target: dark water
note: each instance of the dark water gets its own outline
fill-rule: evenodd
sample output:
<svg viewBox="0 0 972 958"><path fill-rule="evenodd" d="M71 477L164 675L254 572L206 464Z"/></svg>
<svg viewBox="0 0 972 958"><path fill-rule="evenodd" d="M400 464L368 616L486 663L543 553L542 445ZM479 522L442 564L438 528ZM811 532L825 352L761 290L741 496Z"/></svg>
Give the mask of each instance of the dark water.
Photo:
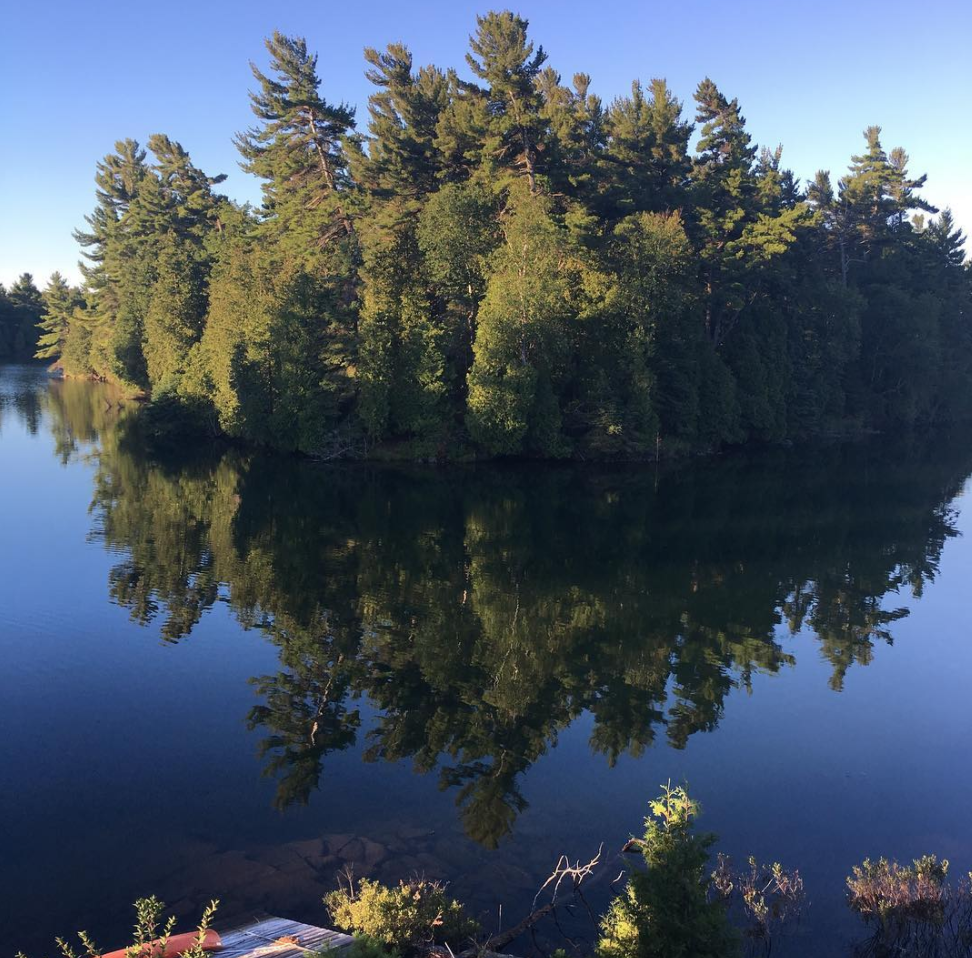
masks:
<svg viewBox="0 0 972 958"><path fill-rule="evenodd" d="M150 457L138 441L137 408L94 384L50 381L36 368L4 367L0 380L0 954L46 951L52 936L87 926L105 946L119 946L135 896L157 892L181 915L195 914L210 895L224 899L223 916L255 908L323 922L320 895L343 864L390 881L417 871L445 879L495 927L501 902L507 924L523 911L560 852L587 859L602 840L614 850L639 824L660 782L686 780L727 853L778 859L802 871L812 904L799 930L773 954L838 953L855 928L843 903L843 877L863 856L938 853L959 873L972 867L972 650L968 622L972 512L963 509L972 451L968 436L933 434L861 444L732 456L671 469L532 466L447 469L315 465L232 450Z"/></svg>

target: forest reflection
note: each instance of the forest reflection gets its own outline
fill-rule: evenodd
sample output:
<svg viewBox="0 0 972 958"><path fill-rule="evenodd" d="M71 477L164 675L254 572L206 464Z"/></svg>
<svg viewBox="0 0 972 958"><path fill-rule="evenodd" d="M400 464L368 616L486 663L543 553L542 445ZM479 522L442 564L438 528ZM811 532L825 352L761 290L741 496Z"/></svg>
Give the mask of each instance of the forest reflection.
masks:
<svg viewBox="0 0 972 958"><path fill-rule="evenodd" d="M455 792L467 835L487 846L497 845L524 806L522 777L581 712L593 716L590 747L612 764L623 754L639 755L661 736L680 749L695 732L715 729L732 690L751 687L752 676L794 666L796 656L822 655L830 665L830 687L840 691L849 668L870 663L875 642L891 642L908 593L919 595L937 571L943 544L956 534L953 505L972 467L969 444L931 435L741 455L668 469L530 466L433 469L318 465L229 448L200 457L148 454L140 437L137 408L86 382L45 383L33 401L7 402L36 430L42 404L62 460L89 454L96 461L92 536L121 557L110 571L109 594L141 624L155 623L169 643L186 639L208 608L225 601L244 628L260 630L279 649L279 671L251 679L257 698L248 725L262 733L261 762L278 783L277 804L307 803L323 778L328 754L360 743L367 762L408 760ZM379 712L374 728L364 729L360 704L367 699ZM787 641L787 635L803 631L806 642Z"/></svg>

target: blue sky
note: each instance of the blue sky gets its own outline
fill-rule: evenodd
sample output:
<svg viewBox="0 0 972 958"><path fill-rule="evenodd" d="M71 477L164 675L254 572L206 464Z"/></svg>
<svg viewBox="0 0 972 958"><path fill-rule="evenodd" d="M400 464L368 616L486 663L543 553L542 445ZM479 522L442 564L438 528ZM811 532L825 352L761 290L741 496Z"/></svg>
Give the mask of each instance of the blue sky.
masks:
<svg viewBox="0 0 972 958"><path fill-rule="evenodd" d="M420 63L461 66L475 15L491 6L466 0L272 3L249 0L149 3L132 0L24 0L6 5L0 50L0 282L8 283L25 269L43 280L56 268L76 280L78 250L70 234L93 204L93 167L119 137L132 136L143 142L155 131L178 139L206 172L230 174L223 190L238 200L257 200L258 184L239 170L231 135L250 124L248 59L265 63L262 38L275 29L305 36L318 55L324 96L356 104L361 122L370 88L363 75L362 47L404 40ZM599 0L583 4L552 0L523 0L511 7L531 21L531 33L566 79L580 69L593 75L593 90L606 101L628 91L632 79L665 76L688 110L697 81L709 74L729 97L737 96L757 142L784 146L784 161L804 180L823 166L839 176L863 142L861 131L872 122L883 126L885 147L904 145L911 157L911 171L930 174L925 196L938 205L950 204L965 232L972 232L972 119L969 115L972 50L972 1L932 0L920 4L898 0L822 0L816 3L758 0Z"/></svg>

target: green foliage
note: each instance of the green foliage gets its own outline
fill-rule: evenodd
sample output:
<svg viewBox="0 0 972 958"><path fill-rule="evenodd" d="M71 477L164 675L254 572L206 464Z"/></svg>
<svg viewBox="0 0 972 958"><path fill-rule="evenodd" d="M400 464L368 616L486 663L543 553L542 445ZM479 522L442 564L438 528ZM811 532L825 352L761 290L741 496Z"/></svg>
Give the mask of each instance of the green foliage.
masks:
<svg viewBox="0 0 972 958"><path fill-rule="evenodd" d="M729 924L724 902L714 894L711 877L706 872L710 849L715 840L714 835L693 833L692 827L701 809L682 787L663 786L661 797L651 802L643 837L630 843L643 857L646 869L632 872L624 890L612 903L602 921L598 952L604 958L721 958L739 953L738 937Z"/></svg>
<svg viewBox="0 0 972 958"><path fill-rule="evenodd" d="M476 33L470 37L470 53L466 53L466 62L475 76L488 85L482 90L468 86L488 103L487 119L480 153L489 169L494 170L505 180L504 171L510 171L526 176L531 192L536 189L540 153L543 149L545 126L541 113L541 100L536 81L541 67L547 58L542 46L537 48L527 39L528 21L508 11L492 12L476 17Z"/></svg>
<svg viewBox="0 0 972 958"><path fill-rule="evenodd" d="M362 934L354 934L354 940L345 953L351 958L399 958L400 951L387 945L378 939ZM328 953L328 948L318 953L325 957Z"/></svg>
<svg viewBox="0 0 972 958"><path fill-rule="evenodd" d="M570 280L566 236L555 220L549 202L520 186L511 190L502 224L504 241L494 254L490 278L479 313L473 365L470 371L467 420L472 437L491 453L507 455L525 452L549 456L561 453L560 412L555 387L563 372L569 349L569 304Z"/></svg>
<svg viewBox="0 0 972 958"><path fill-rule="evenodd" d="M31 273L23 273L7 291L0 285L0 361L22 361L32 358L38 346L38 326L46 309L44 296L36 286Z"/></svg>
<svg viewBox="0 0 972 958"><path fill-rule="evenodd" d="M236 136L235 142L243 158L243 169L263 179L264 207L259 232L283 254L316 265L327 259L335 266L348 254L348 244L353 241L353 226L342 194L347 181L347 161L343 141L354 125L354 109L346 104L331 104L320 94L316 55L309 53L305 39L276 33L264 41L270 60L270 76L250 63L259 88L250 94L251 105L258 125Z"/></svg>
<svg viewBox="0 0 972 958"><path fill-rule="evenodd" d="M694 127L681 117L682 106L669 89L664 79L652 79L648 95L639 80L632 83L631 96L617 98L610 104L604 120L606 139L602 150L596 151L597 169L594 185L599 194L597 206L609 218L641 211L667 212L682 208L686 200L685 185L691 166L688 143Z"/></svg>
<svg viewBox="0 0 972 958"><path fill-rule="evenodd" d="M35 357L41 359L50 359L60 357L64 351L70 328L75 318L75 312L81 308L83 301L80 291L70 286L59 272L54 272L50 278L49 284L42 294L43 313L37 328L41 331L38 339Z"/></svg>
<svg viewBox="0 0 972 958"><path fill-rule="evenodd" d="M324 902L336 924L340 927L366 937L366 944L361 946L366 953L374 954L373 942L398 951L406 951L421 945L446 942L456 945L478 932L478 925L466 915L461 905L447 896L444 886L437 882L416 879L390 887L365 878L325 895Z"/></svg>
<svg viewBox="0 0 972 958"><path fill-rule="evenodd" d="M176 385L184 372L192 346L198 341L202 333L205 310L205 296L204 277L196 270L196 262L183 241L174 232L165 237L160 250L156 278L152 291L150 304L144 319L144 335L143 350L149 382L157 394Z"/></svg>
<svg viewBox="0 0 972 958"><path fill-rule="evenodd" d="M694 335L694 309L692 276L693 254L679 214L641 212L627 217L616 223L602 261L608 271L599 279L606 287L584 329L585 346L595 378L591 378L586 396L592 425L585 444L601 454L642 455L654 454L659 433L694 435L699 410L697 356L702 338Z"/></svg>
<svg viewBox="0 0 972 958"><path fill-rule="evenodd" d="M757 146L738 103L707 77L696 88L694 126L662 77L604 105L582 71L565 81L516 13L491 11L477 17L465 62L473 80L437 66L417 66L404 43L364 50L370 83L366 129L356 129L354 108L324 96L315 55L304 39L275 32L265 40L266 65L252 64L254 126L235 137L244 169L262 182L260 210L235 206L214 190L224 177L206 175L167 135L121 140L96 168L96 206L77 235L86 259L81 297L59 278L42 297L28 276L0 295L0 359L54 359L67 374L108 380L128 391L185 401L233 437L328 458L345 455L448 457L453 454L634 459L851 431L972 420L972 272L964 264L963 237L948 209L935 218L902 148L886 150L874 125L843 178L821 170L805 188L782 164L782 149Z"/></svg>
<svg viewBox="0 0 972 958"><path fill-rule="evenodd" d="M858 946L857 953L882 958L955 958L968 954L972 941L972 872L956 888L948 880L949 862L928 854L907 865L881 858L877 862L867 859L853 870L847 881L849 907L864 920L871 935Z"/></svg>
<svg viewBox="0 0 972 958"><path fill-rule="evenodd" d="M910 867L882 858L876 862L866 859L852 870L852 874L847 880L849 906L867 921L878 921L882 924L940 920L943 915L949 863L945 860L939 862L935 855L915 859Z"/></svg>
<svg viewBox="0 0 972 958"><path fill-rule="evenodd" d="M211 233L220 228L219 210L229 205L211 190L223 177L208 177L195 167L182 147L161 134L148 140L155 162L149 165L146 152L132 139L117 142L115 151L97 165L97 207L87 218L88 229L74 233L89 263L83 265L85 308L53 313L45 342L45 359L60 351L61 364L67 374L107 379L134 393L168 381L184 367L188 347L199 334L209 266L206 244Z"/></svg>

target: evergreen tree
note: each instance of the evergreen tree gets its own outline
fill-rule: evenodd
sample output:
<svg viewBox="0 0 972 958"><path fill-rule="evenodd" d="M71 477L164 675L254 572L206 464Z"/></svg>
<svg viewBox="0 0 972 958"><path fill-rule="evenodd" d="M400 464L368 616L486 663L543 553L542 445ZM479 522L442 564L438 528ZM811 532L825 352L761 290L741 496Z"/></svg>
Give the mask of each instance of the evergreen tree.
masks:
<svg viewBox="0 0 972 958"><path fill-rule="evenodd" d="M213 187L227 179L224 173L211 178L193 165L188 154L179 143L162 134L155 134L148 139L148 147L155 157L153 167L156 174L162 206L158 216L181 241L190 241L200 251L213 230L221 230L220 209L226 202L226 198L213 192Z"/></svg>
<svg viewBox="0 0 972 958"><path fill-rule="evenodd" d="M479 310L489 274L489 259L499 240L500 232L496 222L497 199L490 191L475 183L447 183L428 199L418 221L417 238L425 271L432 288L433 304L446 335L443 344L447 363L446 376L451 396L460 410L465 406L467 378L473 359L473 349Z"/></svg>
<svg viewBox="0 0 972 958"><path fill-rule="evenodd" d="M150 305L144 319L144 342L143 346L148 378L154 390L174 389L187 364L191 347L201 338L205 313L205 295L204 278L200 273L199 265L191 253L185 240L180 240L175 232L170 232L162 243L157 268L157 277L153 286Z"/></svg>
<svg viewBox="0 0 972 958"><path fill-rule="evenodd" d="M693 127L681 118L682 104L674 97L663 79L653 79L647 97L641 82L634 81L630 97L615 98L608 109L605 122L607 141L599 163L598 186L602 193L601 207L605 215L611 218L641 211L665 212L682 208L687 201L686 186L691 167L688 146Z"/></svg>
<svg viewBox="0 0 972 958"><path fill-rule="evenodd" d="M269 69L253 66L255 127L236 136L244 169L262 180L262 209L234 206L178 143L161 133L149 138L150 157L133 139L121 140L96 169L96 205L77 237L84 250L82 304L58 275L42 297L28 276L0 295L0 357L56 359L66 374L111 380L131 393L153 393L162 415L204 412L211 431L328 457L385 444L380 454L439 458L466 448L473 454L640 457L837 431L972 419L972 273L964 264L963 237L948 209L936 219L902 147L885 152L876 125L865 132L866 147L836 186L823 170L804 189L775 149L755 146L740 110L708 77L695 90L698 149L688 152L694 127L663 78L604 105L583 71L566 83L528 34L528 20L506 10L478 16L466 60L472 83L452 69L416 65L403 43L364 51L371 94L366 131L355 132L353 108L323 98L315 57L303 39L276 33L266 41Z"/></svg>
<svg viewBox="0 0 972 958"><path fill-rule="evenodd" d="M542 101L536 80L547 57L546 53L527 39L528 21L508 11L477 16L477 31L470 39L470 51L465 60L475 76L487 84L484 93L488 103L486 133L483 154L500 167L519 172L526 177L531 191L537 189L537 175L543 169L542 154L546 148Z"/></svg>
<svg viewBox="0 0 972 958"><path fill-rule="evenodd" d="M852 253L849 259L848 281L862 297L860 353L852 373L851 411L880 427L892 422L910 423L935 418L935 372L943 362L941 315L944 304L919 277L927 270L927 237L923 243L911 223L912 210L935 211L916 191L925 183L925 177L910 178L907 168L907 154L899 147L886 154L880 140L880 127L872 126L865 131L867 151L854 157L848 173L840 182L841 200L846 207Z"/></svg>
<svg viewBox="0 0 972 958"><path fill-rule="evenodd" d="M937 218L931 222L927 231L926 236L937 256L939 264L950 270L955 270L963 267L966 259L964 250L966 238L963 232L956 226L951 209L945 208Z"/></svg>
<svg viewBox="0 0 972 958"><path fill-rule="evenodd" d="M21 274L6 293L7 328L5 337L7 353L11 359L24 360L32 358L37 348L38 336L37 327L44 310L43 296L35 283L31 274L26 272Z"/></svg>
<svg viewBox="0 0 972 958"><path fill-rule="evenodd" d="M698 414L697 324L694 306L693 254L679 214L641 213L628 216L616 225L603 258L606 292L594 316L583 325L587 334L579 349L587 357L585 394L590 413L592 452L632 455L654 455L664 433L694 437Z"/></svg>
<svg viewBox="0 0 972 958"><path fill-rule="evenodd" d="M494 454L536 453L555 456L563 450L560 410L556 388L562 378L569 350L569 278L567 272L565 235L553 218L550 201L517 185L511 189L501 223L504 241L494 255L484 300L479 310L473 364L470 371L467 420L473 438Z"/></svg>
<svg viewBox="0 0 972 958"><path fill-rule="evenodd" d="M368 48L364 54L371 68L366 74L379 90L369 98L369 138L350 157L354 178L368 193L367 207L359 222L363 254L363 293L359 325L361 398L360 415L370 435L380 438L385 432L412 434L433 431L444 414L440 403L446 392L445 339L447 333L433 311L417 241L417 219L427 194L435 188L439 164L434 142L439 115L446 103L447 81L441 72L429 67L413 73L411 53L402 45L393 44L384 53Z"/></svg>
<svg viewBox="0 0 972 958"><path fill-rule="evenodd" d="M138 389L146 384L144 361L141 354L142 324L148 291L154 280L154 258L151 237L136 229L138 195L150 173L145 161L146 153L135 140L129 139L115 143L115 151L97 165L97 207L86 219L89 229L74 233L89 263L82 263L87 305L84 315L85 329L78 329L78 335L88 341L88 349L68 371L80 374L94 374L120 383L129 388Z"/></svg>
<svg viewBox="0 0 972 958"><path fill-rule="evenodd" d="M645 867L630 874L624 890L613 901L602 922L602 934L597 953L603 958L730 958L741 953L740 942L728 919L726 902L711 892L713 877L706 871L716 835L694 833L693 825L701 810L683 787L663 786L660 798L651 801L643 837L629 841L629 847L642 855Z"/></svg>
<svg viewBox="0 0 972 958"><path fill-rule="evenodd" d="M907 222L909 211L916 209L937 212L935 208L917 195L916 191L924 185L927 176L911 179L907 172L907 155L903 149L895 148L889 156L884 150L880 139L881 127L872 125L864 131L867 149L864 153L854 156L848 173L840 182L842 201L849 207L857 254L864 261L877 254L891 241L894 234L910 228Z"/></svg>
<svg viewBox="0 0 972 958"><path fill-rule="evenodd" d="M850 264L854 248L850 213L846 197L842 191L835 195L829 172L824 170L818 170L813 182L808 185L807 199L810 206L815 212L821 232L821 246L824 251L836 255L842 285L847 287Z"/></svg>
<svg viewBox="0 0 972 958"><path fill-rule="evenodd" d="M724 254L729 244L740 239L754 212L755 179L753 169L756 153L736 100L728 101L711 80L707 78L696 89L697 121L702 124L702 134L698 147L699 155L694 164L692 202L694 229L699 248L705 295L706 332L717 346L721 345L749 295L740 278L740 264Z"/></svg>
<svg viewBox="0 0 972 958"><path fill-rule="evenodd" d="M286 409L299 409L299 423L284 428L285 447L311 449L324 442L353 392L356 355L356 264L360 254L351 211L355 193L348 171L346 139L354 125L354 110L345 104L331 104L320 95L316 55L309 54L305 40L276 33L264 42L270 57L272 77L250 64L259 88L249 96L259 125L235 137L246 170L263 179L264 205L256 233L258 245L245 254L238 248L228 253L234 262L229 274L239 276L239 256L252 260L255 303L247 308L252 338L232 362L243 362L247 373L234 381L251 423L259 423L259 441L274 443L271 423L277 423ZM252 383L257 395L249 397L244 382ZM223 315L218 324L226 327L232 317ZM236 301L235 291L224 302Z"/></svg>
<svg viewBox="0 0 972 958"><path fill-rule="evenodd" d="M51 275L48 285L42 294L44 312L38 326L41 332L37 341L36 359L55 359L61 356L76 310L80 309L83 301L80 291L70 286L60 272L55 272Z"/></svg>
<svg viewBox="0 0 972 958"><path fill-rule="evenodd" d="M263 180L264 216L261 231L283 254L316 265L325 251L329 251L332 270L347 257L349 243L354 231L349 202L350 183L343 140L353 128L355 109L345 104L331 104L321 96L316 55L309 54L305 40L276 33L264 42L270 57L271 77L250 63L259 88L250 94L251 107L260 124L236 136L235 142L243 158L242 168Z"/></svg>
<svg viewBox="0 0 972 958"><path fill-rule="evenodd" d="M547 128L547 174L553 190L574 196L590 204L596 191L596 166L605 142L605 115L600 98L590 92L591 77L580 72L573 76L571 87L562 85L560 75L550 66L543 68L536 81L543 100L542 112Z"/></svg>

